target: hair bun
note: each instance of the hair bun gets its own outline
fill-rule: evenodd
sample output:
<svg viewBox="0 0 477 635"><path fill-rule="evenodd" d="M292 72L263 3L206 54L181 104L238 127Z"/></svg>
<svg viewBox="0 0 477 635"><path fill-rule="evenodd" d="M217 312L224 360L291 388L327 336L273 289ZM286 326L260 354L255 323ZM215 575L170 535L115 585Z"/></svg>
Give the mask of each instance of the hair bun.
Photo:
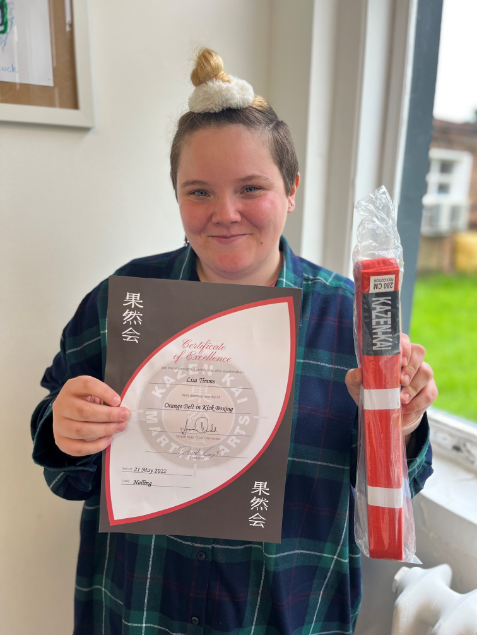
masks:
<svg viewBox="0 0 477 635"><path fill-rule="evenodd" d="M213 50L204 47L197 52L195 58L195 66L191 74L191 80L194 86L197 87L213 79L217 79L223 82L230 82L230 77L223 71L223 62L221 56Z"/></svg>

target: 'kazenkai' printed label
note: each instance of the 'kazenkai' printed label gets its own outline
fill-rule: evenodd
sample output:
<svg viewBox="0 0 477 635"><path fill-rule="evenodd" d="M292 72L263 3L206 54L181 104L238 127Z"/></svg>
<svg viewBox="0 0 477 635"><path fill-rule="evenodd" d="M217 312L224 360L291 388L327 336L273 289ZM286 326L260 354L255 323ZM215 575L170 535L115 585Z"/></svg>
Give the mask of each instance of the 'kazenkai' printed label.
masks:
<svg viewBox="0 0 477 635"><path fill-rule="evenodd" d="M372 356L395 355L400 353L400 322L399 299L399 291L387 291L389 292L369 293L362 295L362 328L363 354Z"/></svg>

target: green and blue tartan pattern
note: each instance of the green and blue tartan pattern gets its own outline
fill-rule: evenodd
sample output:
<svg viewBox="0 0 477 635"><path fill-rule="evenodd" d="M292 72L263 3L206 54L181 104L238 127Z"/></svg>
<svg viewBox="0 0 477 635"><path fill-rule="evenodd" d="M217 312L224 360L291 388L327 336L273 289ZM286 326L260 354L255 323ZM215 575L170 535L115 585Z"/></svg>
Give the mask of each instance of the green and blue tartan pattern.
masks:
<svg viewBox="0 0 477 635"><path fill-rule="evenodd" d="M52 403L66 381L74 376L91 375L103 380L106 354L107 279L86 296L62 334L60 351L40 382L51 393L38 405L32 417L33 459L44 468L46 483L55 494L69 500L85 500L81 522L81 540L76 579L74 635L224 635L312 635L351 634L354 630L362 598L360 552L354 540L354 486L356 475L357 431L356 407L343 382L348 369L356 366L352 324L353 285L349 280L295 256L282 237L283 265L277 286L303 289L296 369L295 394L285 496L281 544L236 541L179 536L146 536L118 533L98 533L101 455L94 455L77 460L62 453L54 443L52 431ZM170 253L134 260L117 271L116 275L193 280L198 281L193 250L189 246ZM432 472L432 453L426 416L416 432L415 456L408 459L411 494L419 492Z"/></svg>

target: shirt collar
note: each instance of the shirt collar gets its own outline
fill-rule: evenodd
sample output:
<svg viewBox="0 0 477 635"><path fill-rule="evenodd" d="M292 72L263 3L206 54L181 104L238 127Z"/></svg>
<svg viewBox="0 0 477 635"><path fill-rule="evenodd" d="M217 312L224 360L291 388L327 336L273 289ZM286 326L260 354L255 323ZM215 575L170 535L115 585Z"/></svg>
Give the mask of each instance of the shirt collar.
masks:
<svg viewBox="0 0 477 635"><path fill-rule="evenodd" d="M300 259L294 254L285 238L281 235L280 242L280 250L283 254L283 263L276 287L280 287L296 288L303 289L303 268Z"/></svg>
<svg viewBox="0 0 477 635"><path fill-rule="evenodd" d="M189 243L184 247L177 251L172 253L168 262L169 276L168 274L169 279L199 281L196 269L196 255Z"/></svg>

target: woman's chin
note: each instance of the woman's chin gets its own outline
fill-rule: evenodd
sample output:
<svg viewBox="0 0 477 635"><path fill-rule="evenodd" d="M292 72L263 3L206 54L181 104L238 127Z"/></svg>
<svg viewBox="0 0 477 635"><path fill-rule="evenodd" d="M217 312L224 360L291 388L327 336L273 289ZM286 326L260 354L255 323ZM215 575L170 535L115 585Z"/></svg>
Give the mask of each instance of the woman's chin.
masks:
<svg viewBox="0 0 477 635"><path fill-rule="evenodd" d="M235 255L229 254L209 259L204 264L218 275L226 277L237 277L250 274L254 267L251 259L247 254Z"/></svg>

